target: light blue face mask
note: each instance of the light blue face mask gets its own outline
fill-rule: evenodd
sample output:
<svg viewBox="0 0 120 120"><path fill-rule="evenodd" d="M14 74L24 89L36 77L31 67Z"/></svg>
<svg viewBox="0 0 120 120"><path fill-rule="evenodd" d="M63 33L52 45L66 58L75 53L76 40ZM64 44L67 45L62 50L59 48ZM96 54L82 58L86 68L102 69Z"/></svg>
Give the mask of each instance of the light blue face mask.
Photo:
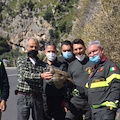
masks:
<svg viewBox="0 0 120 120"><path fill-rule="evenodd" d="M69 60L70 59L71 59L73 55L72 52L64 52L62 53L64 58Z"/></svg>
<svg viewBox="0 0 120 120"><path fill-rule="evenodd" d="M96 55L92 57L89 57L89 59L92 63L96 64L100 62L100 56L98 55Z"/></svg>

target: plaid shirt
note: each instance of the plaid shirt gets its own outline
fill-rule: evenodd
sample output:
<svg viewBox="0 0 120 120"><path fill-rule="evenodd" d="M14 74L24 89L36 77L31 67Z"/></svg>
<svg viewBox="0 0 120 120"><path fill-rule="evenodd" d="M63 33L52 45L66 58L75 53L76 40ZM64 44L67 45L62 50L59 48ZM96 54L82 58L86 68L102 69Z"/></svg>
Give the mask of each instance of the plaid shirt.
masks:
<svg viewBox="0 0 120 120"><path fill-rule="evenodd" d="M22 57L24 56L20 57L19 57L17 61L18 77L18 81L17 90L22 92L29 93L38 93L42 92L42 84L43 80L41 79L40 74L44 72L46 69L45 63L38 59L36 60L36 64L34 65L30 60L28 57Z"/></svg>

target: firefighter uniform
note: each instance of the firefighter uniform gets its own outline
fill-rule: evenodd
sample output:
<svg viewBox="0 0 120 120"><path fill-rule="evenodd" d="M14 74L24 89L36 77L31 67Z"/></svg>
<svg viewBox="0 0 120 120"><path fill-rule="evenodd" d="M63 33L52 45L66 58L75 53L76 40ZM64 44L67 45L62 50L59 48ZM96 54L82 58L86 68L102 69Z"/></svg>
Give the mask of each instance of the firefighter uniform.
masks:
<svg viewBox="0 0 120 120"><path fill-rule="evenodd" d="M89 74L89 79L87 84L86 85L87 89L88 87L88 101L91 106L92 110L92 120L115 120L116 112L118 106L120 95L120 72L118 68L114 63L110 61L104 56L99 64L94 66L90 75Z"/></svg>
<svg viewBox="0 0 120 120"><path fill-rule="evenodd" d="M68 68L68 72L69 74L72 78L76 86L76 87L73 91L73 96L70 101L70 107L66 115L66 120L74 120L72 119L79 120L83 120L83 114L85 114L85 120L91 120L91 113L90 108L88 104L87 96L85 90L86 92L85 87L85 85L87 82L90 71L90 70L93 66L93 65L90 61L89 63L89 58L86 56L84 60L81 62L77 59L76 59L69 64Z"/></svg>

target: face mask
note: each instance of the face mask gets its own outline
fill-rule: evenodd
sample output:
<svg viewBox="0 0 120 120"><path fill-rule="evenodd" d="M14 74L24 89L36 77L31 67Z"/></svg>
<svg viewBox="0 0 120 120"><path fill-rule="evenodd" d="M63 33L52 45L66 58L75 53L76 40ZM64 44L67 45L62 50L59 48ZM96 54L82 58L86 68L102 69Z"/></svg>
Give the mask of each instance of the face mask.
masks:
<svg viewBox="0 0 120 120"><path fill-rule="evenodd" d="M29 55L27 56L33 58L37 58L38 51L34 50L32 50L26 53Z"/></svg>
<svg viewBox="0 0 120 120"><path fill-rule="evenodd" d="M62 53L64 58L69 60L70 59L71 59L73 55L72 52L64 52Z"/></svg>
<svg viewBox="0 0 120 120"><path fill-rule="evenodd" d="M89 59L91 62L95 64L99 63L100 59L100 56L98 55L96 55L92 57L89 57Z"/></svg>
<svg viewBox="0 0 120 120"><path fill-rule="evenodd" d="M54 53L47 53L47 55L46 56L49 61L54 61L56 58L56 54Z"/></svg>
<svg viewBox="0 0 120 120"><path fill-rule="evenodd" d="M80 57L76 56L75 56L78 60L82 62L84 60L85 56L86 55L81 55Z"/></svg>

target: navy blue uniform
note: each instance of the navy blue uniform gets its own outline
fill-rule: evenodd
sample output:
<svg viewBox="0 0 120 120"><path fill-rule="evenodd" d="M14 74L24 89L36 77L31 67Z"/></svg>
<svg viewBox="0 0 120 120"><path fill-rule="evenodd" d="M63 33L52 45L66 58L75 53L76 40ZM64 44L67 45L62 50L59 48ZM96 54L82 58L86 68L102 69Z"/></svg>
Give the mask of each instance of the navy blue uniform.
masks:
<svg viewBox="0 0 120 120"><path fill-rule="evenodd" d="M90 73L88 84L86 84L86 87L88 87L88 99L90 104L92 108L92 120L115 120L116 111L118 106L120 95L120 72L118 68L114 63L110 61L104 56L100 63L93 68L91 74Z"/></svg>

